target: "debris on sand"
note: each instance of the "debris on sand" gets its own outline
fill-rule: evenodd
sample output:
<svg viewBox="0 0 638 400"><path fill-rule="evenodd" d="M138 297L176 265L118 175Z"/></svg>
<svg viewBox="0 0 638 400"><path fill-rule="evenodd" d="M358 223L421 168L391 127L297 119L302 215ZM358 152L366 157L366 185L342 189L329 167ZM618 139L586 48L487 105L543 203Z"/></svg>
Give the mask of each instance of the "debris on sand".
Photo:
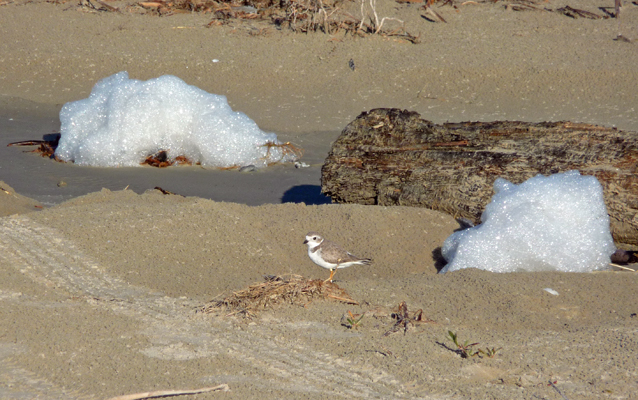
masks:
<svg viewBox="0 0 638 400"><path fill-rule="evenodd" d="M349 304L358 305L345 290L334 283L318 279L308 279L298 275L290 275L282 276L265 275L265 282L251 285L247 288L234 293L221 299L215 299L203 307L200 311L206 313L224 312L228 315L242 315L246 317L251 317L258 311L280 304L295 304L305 306L311 301L317 299L330 299Z"/></svg>
<svg viewBox="0 0 638 400"><path fill-rule="evenodd" d="M45 139L41 140L29 140L9 143L6 147L19 146L38 146L35 150L28 151L59 162L65 163L65 161L56 156L55 152L58 146L60 134L55 134L45 135ZM201 165L200 162L193 163L190 159L183 155L172 158L169 155L169 150L160 150L152 154L150 154L139 164L159 168L165 168L171 166L187 165L185 166ZM281 154L280 158L268 161L267 165L270 166L284 163L286 157L294 157L298 159L302 157L303 153L303 149L289 142L279 143L268 141L262 146L267 148L266 155L262 160L269 160L271 149L276 148ZM252 167L251 172L257 168L253 165L247 166L232 165L234 166L217 168L221 170L241 170L247 167ZM295 168L307 167L307 164L296 161Z"/></svg>
<svg viewBox="0 0 638 400"><path fill-rule="evenodd" d="M391 314L391 317L397 321L394 324L383 336L387 336L401 331L406 334L410 326L415 326L416 324L427 323L435 323L435 321L429 319L423 315L422 308L415 312L410 317L408 310L407 303L404 301L399 304L396 312Z"/></svg>
<svg viewBox="0 0 638 400"><path fill-rule="evenodd" d="M39 146L34 150L30 151L30 152L39 154L43 157L51 158L57 160L55 161L64 162L63 160L58 159L55 155L55 151L58 145L60 138L60 133L50 134L44 135L43 140L29 140L9 143L6 147L19 146Z"/></svg>

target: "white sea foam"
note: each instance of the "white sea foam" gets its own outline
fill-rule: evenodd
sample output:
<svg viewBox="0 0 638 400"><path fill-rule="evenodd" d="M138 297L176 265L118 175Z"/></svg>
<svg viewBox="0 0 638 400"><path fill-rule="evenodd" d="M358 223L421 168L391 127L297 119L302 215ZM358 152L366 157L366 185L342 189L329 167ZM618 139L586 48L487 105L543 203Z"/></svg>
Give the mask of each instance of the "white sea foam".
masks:
<svg viewBox="0 0 638 400"><path fill-rule="evenodd" d="M216 167L226 167L252 165L263 167L272 162L293 162L297 158L291 154L284 154L280 147L269 147L266 143L278 143L276 134L262 131L257 124L243 113L232 111L225 96L212 94L188 84L174 76L167 75L146 81L129 79L127 72L121 72L98 81L88 98L65 104L60 113L61 127L61 137L56 154L60 159L82 165L109 167L122 166L138 166L147 156L166 149L170 159L182 155L205 166Z"/></svg>
<svg viewBox="0 0 638 400"><path fill-rule="evenodd" d="M531 271L547 271L586 272L606 269L615 248L610 231L610 221L603 199L602 187L594 176L581 176L577 170L545 177L538 175L517 186L502 178L497 179L494 184L495 194L482 215L482 223L475 227L456 232L447 238L442 248L443 257L449 262L440 272L447 272L472 267L496 272Z"/></svg>

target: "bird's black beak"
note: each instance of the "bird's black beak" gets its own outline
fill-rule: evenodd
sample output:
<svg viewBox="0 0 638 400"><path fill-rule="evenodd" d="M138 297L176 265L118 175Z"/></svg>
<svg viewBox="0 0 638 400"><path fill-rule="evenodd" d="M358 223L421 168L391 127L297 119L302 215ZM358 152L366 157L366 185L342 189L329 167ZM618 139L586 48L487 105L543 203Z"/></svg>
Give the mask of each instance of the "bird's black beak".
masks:
<svg viewBox="0 0 638 400"><path fill-rule="evenodd" d="M303 244L307 244L308 242L307 238L306 240L304 240Z"/></svg>

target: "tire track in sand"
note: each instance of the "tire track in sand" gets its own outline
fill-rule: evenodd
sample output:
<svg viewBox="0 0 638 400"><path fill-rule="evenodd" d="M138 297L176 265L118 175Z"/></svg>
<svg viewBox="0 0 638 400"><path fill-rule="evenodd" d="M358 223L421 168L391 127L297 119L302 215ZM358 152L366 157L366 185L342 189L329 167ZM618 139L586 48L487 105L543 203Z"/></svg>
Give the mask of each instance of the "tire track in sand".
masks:
<svg viewBox="0 0 638 400"><path fill-rule="evenodd" d="M133 286L120 279L107 275L99 265L76 249L72 241L65 238L57 231L34 222L25 216L0 219L0 259L40 284L62 288L92 304L96 304L115 313L135 318L148 327L142 333L149 336L152 346L142 351L146 356L167 359L189 359L222 355L242 362L252 369L256 368L262 370L279 390L283 389L292 392L303 391L342 397L363 398L408 398L400 382L384 371L356 364L329 354L301 348L261 330L248 332L232 328L230 322L219 319L196 317L192 311L194 304L190 304L185 300L159 295L146 288Z"/></svg>

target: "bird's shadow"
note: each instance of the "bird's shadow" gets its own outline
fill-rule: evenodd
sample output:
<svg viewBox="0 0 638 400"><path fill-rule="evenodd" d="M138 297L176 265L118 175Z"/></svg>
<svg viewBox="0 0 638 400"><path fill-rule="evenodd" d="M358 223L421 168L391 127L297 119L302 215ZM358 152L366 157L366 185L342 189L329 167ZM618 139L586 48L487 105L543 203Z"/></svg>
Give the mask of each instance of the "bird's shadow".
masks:
<svg viewBox="0 0 638 400"><path fill-rule="evenodd" d="M281 199L281 203L304 203L307 205L312 205L331 204L332 202L331 198L322 194L320 185L297 185L285 191Z"/></svg>

